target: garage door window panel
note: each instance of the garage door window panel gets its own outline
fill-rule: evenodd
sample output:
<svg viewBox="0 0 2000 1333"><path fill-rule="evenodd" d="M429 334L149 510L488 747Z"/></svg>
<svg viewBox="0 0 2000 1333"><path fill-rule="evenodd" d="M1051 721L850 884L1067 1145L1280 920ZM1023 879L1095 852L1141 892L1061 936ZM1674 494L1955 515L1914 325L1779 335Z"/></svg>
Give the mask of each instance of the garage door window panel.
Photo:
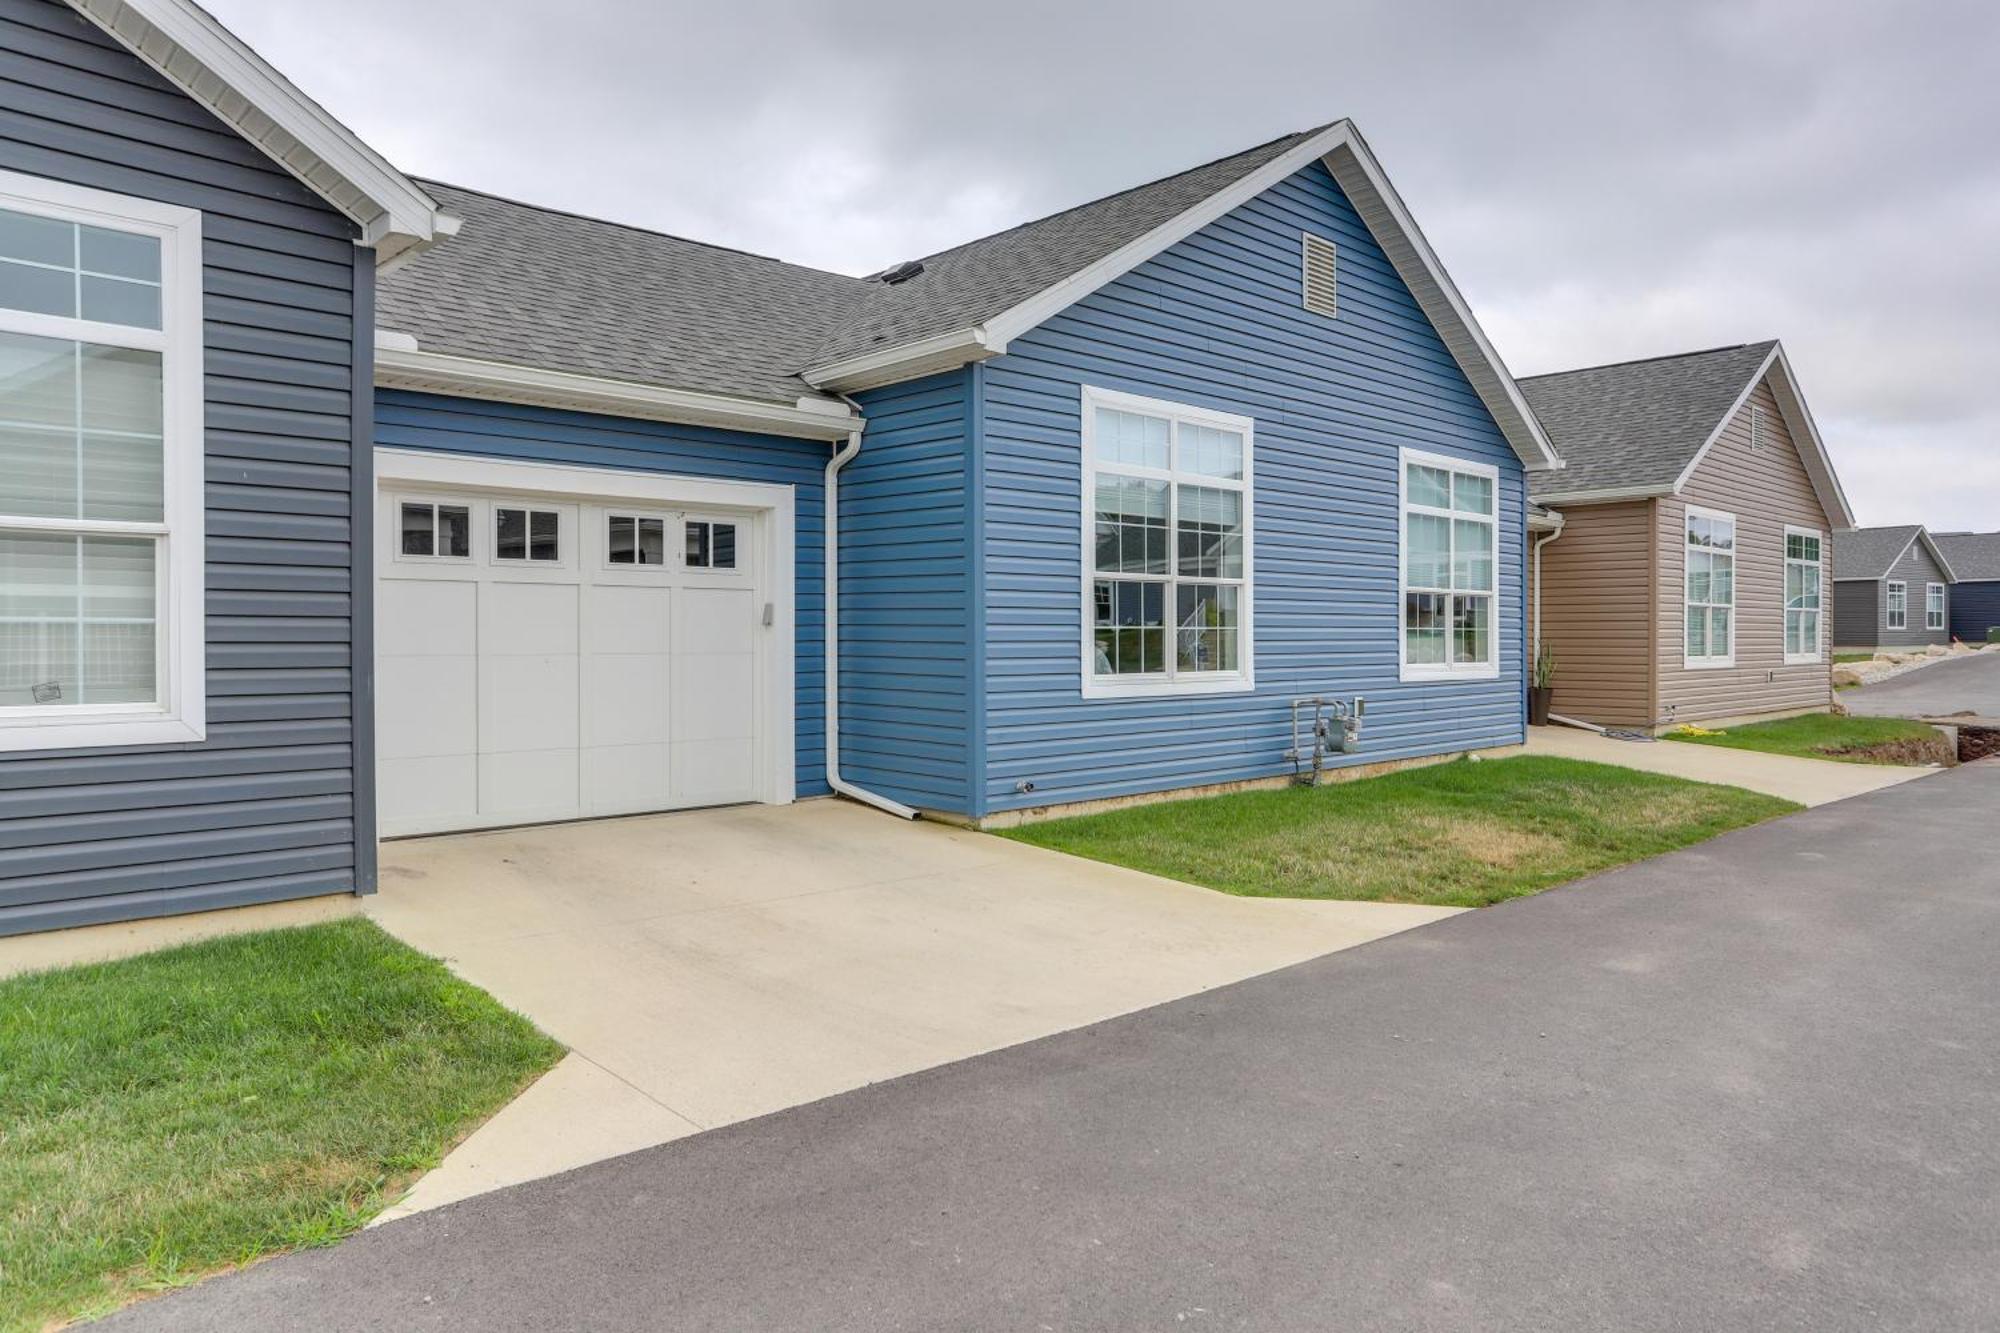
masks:
<svg viewBox="0 0 2000 1333"><path fill-rule="evenodd" d="M504 562L554 565L562 563L561 513L557 510L503 505L494 507L494 559Z"/></svg>

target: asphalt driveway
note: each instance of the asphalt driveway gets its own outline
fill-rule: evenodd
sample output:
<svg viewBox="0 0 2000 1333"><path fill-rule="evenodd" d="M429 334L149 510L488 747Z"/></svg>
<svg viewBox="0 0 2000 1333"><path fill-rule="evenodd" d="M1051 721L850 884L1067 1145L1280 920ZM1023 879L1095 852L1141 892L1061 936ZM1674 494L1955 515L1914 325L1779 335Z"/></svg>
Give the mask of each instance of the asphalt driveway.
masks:
<svg viewBox="0 0 2000 1333"><path fill-rule="evenodd" d="M1464 915L1233 986L381 1226L337 1248L284 1258L126 1312L113 1326L160 1329L1630 1329L1982 1329L2000 1326L2000 871L1992 853L2000 764L1989 761L1838 803L1535 897Z"/></svg>
<svg viewBox="0 0 2000 1333"><path fill-rule="evenodd" d="M1840 691L1839 699L1851 711L1860 715L1921 718L1971 713L1983 718L2000 719L2000 648L1983 650L1975 655L1944 661L1871 685Z"/></svg>

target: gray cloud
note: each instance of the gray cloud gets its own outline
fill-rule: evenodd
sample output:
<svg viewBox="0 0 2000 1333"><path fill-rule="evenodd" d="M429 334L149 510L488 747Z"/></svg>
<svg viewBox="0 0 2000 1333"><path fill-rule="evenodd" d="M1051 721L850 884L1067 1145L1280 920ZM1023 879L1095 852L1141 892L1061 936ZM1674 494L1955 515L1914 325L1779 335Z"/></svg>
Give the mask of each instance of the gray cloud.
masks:
<svg viewBox="0 0 2000 1333"><path fill-rule="evenodd" d="M899 0L663 5L588 0L555 10L514 0L209 1L216 14L405 170L848 272L868 271L1309 125L1348 115L1361 125L1512 367L1522 374L1772 336L1784 337L1863 522L2000 527L2000 318L2000 154L1991 145L2000 57L2000 9L1978 1L1466 4L1271 0L946 5Z"/></svg>

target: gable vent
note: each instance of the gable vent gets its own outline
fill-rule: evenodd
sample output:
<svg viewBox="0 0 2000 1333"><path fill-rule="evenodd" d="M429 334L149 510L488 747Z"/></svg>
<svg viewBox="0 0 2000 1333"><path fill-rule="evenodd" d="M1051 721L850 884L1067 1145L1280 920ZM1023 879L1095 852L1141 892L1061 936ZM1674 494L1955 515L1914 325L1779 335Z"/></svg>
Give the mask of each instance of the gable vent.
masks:
<svg viewBox="0 0 2000 1333"><path fill-rule="evenodd" d="M1337 249L1334 242L1318 235L1308 232L1303 234L1303 304L1306 309L1331 318L1338 316L1337 285Z"/></svg>
<svg viewBox="0 0 2000 1333"><path fill-rule="evenodd" d="M1753 405L1750 410L1749 431L1749 449L1754 452L1760 450L1764 442L1764 410L1761 406Z"/></svg>

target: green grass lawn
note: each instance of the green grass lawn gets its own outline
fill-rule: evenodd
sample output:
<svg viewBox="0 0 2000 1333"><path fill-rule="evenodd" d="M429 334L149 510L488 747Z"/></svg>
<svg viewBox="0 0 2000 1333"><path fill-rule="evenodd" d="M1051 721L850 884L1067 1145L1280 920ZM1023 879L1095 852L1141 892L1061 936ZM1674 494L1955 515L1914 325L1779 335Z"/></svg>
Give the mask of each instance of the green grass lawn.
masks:
<svg viewBox="0 0 2000 1333"><path fill-rule="evenodd" d="M0 981L0 1329L25 1329L102 1312L129 1298L282 1249L329 1242L357 1229L418 1173L558 1059L562 1048L487 995L361 919L219 939L140 957Z"/></svg>
<svg viewBox="0 0 2000 1333"><path fill-rule="evenodd" d="M1839 665L1866 662L1874 660L1874 653L1848 653L1844 654L1835 654L1832 658L1832 664Z"/></svg>
<svg viewBox="0 0 2000 1333"><path fill-rule="evenodd" d="M1472 907L1536 892L1587 874L1671 850L1801 808L1778 798L1616 767L1530 755L1477 763L1464 760L1324 787L1265 790L1134 807L1107 813L1031 824L1003 831L1005 837L1243 895L1371 900Z"/></svg>
<svg viewBox="0 0 2000 1333"><path fill-rule="evenodd" d="M1951 763L1954 756L1940 732L1926 724L1898 719L1816 713L1722 729L1722 735L1691 736L1668 733L1665 739L1678 742L1735 748L1802 757L1860 763L1901 764Z"/></svg>

